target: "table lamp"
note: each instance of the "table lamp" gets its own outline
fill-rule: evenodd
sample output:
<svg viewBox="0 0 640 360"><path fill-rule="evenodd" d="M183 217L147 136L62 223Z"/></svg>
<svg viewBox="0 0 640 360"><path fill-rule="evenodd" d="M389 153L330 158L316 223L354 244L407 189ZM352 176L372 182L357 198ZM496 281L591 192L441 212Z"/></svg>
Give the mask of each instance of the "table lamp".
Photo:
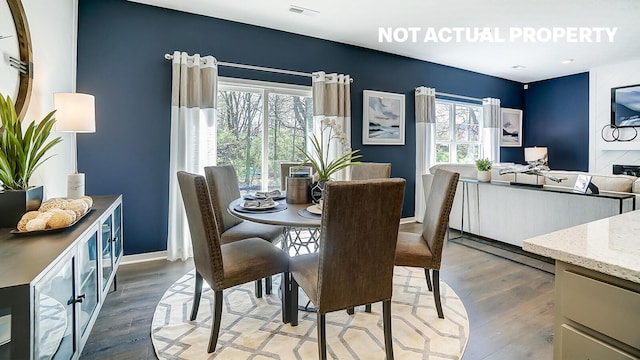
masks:
<svg viewBox="0 0 640 360"><path fill-rule="evenodd" d="M534 162L539 162L539 160L542 160L542 165L548 166L548 152L547 147L530 147L524 149L525 162L529 163Z"/></svg>
<svg viewBox="0 0 640 360"><path fill-rule="evenodd" d="M56 123L56 132L73 132L73 173L68 175L67 182L67 197L72 199L84 196L85 186L85 177L83 173L78 173L77 160L77 144L76 133L95 133L95 99L93 95L77 93L54 93L54 103Z"/></svg>

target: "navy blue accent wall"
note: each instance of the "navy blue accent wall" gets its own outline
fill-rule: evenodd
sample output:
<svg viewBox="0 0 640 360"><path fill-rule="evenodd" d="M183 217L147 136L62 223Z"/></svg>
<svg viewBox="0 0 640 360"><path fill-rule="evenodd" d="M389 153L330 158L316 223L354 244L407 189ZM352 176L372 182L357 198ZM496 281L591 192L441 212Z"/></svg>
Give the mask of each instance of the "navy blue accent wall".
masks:
<svg viewBox="0 0 640 360"><path fill-rule="evenodd" d="M164 9L121 0L81 0L79 6L77 90L96 95L96 134L78 136L79 169L86 174L86 191L90 194L124 193L125 254L166 250L169 175L169 165L171 65L162 55L176 50L215 56L222 61L233 62L309 72L321 70L349 74L356 79L352 85L352 148L361 149L363 161L392 163L392 176L405 178L407 183L403 213L404 217L414 216L415 142L414 88L424 85L444 92L481 98L486 97L500 98L503 106L524 109L523 84L494 77L372 50L264 28ZM406 94L406 146L362 146L362 93L364 89ZM219 67L219 75L268 81L310 85L309 78Z"/></svg>
<svg viewBox="0 0 640 360"><path fill-rule="evenodd" d="M525 106L523 126L524 140L524 147L539 146L547 146L549 155L549 167L552 169L588 171L589 159L588 155L589 145L589 73L584 73L536 82L529 84L529 89L525 91ZM519 148L519 156L504 161L524 162L523 149Z"/></svg>

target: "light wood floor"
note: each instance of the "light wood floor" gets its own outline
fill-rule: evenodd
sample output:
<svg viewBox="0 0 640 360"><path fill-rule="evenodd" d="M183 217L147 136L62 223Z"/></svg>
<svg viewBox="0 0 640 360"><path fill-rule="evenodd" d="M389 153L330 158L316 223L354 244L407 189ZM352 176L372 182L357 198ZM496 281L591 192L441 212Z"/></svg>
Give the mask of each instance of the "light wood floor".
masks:
<svg viewBox="0 0 640 360"><path fill-rule="evenodd" d="M554 278L552 274L527 266L466 246L450 242L445 245L441 278L453 288L465 305L470 319L470 338L463 360L532 359L552 359ZM155 307L165 290L176 280L193 267L192 262L178 262L156 261L146 263L121 266L118 271L118 290L109 294L82 354L82 359L156 359L150 338L151 322ZM421 224L401 225L401 230L419 232Z"/></svg>

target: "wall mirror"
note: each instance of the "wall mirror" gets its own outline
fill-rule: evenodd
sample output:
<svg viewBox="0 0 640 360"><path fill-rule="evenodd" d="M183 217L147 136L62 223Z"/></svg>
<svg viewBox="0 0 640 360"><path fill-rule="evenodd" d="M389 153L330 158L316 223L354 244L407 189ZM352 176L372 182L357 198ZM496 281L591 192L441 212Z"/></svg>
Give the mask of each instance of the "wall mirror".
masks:
<svg viewBox="0 0 640 360"><path fill-rule="evenodd" d="M18 117L23 118L28 106L31 93L33 74L33 64L30 34L26 17L22 4L20 0L0 0L0 80L0 95L9 96L15 104Z"/></svg>

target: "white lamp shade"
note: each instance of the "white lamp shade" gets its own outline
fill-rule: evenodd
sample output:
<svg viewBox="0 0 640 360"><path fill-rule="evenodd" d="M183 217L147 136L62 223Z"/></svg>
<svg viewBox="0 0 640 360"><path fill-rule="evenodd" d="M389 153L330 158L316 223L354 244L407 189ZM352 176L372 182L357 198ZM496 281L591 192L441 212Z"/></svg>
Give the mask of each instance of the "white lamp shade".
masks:
<svg viewBox="0 0 640 360"><path fill-rule="evenodd" d="M526 148L525 147L524 152L525 162L534 161L544 158L547 154L547 147L529 147L531 148Z"/></svg>
<svg viewBox="0 0 640 360"><path fill-rule="evenodd" d="M54 93L54 107L56 110L55 116L56 120L56 131L65 132L70 132L91 133L95 132L95 99L93 95L77 93Z"/></svg>

